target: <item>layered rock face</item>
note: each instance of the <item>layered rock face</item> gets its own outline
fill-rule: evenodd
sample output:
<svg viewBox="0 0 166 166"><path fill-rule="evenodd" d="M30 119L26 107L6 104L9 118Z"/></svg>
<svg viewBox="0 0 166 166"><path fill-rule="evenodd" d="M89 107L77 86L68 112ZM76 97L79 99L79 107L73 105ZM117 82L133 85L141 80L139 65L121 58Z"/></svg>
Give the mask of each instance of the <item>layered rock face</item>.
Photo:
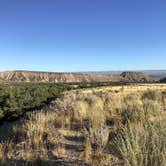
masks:
<svg viewBox="0 0 166 166"><path fill-rule="evenodd" d="M0 80L3 81L22 82L50 82L61 83L82 82L106 82L119 81L119 77L111 75L112 74L89 74L71 73L60 73L46 72L42 72L24 71L7 71L5 72L0 72Z"/></svg>

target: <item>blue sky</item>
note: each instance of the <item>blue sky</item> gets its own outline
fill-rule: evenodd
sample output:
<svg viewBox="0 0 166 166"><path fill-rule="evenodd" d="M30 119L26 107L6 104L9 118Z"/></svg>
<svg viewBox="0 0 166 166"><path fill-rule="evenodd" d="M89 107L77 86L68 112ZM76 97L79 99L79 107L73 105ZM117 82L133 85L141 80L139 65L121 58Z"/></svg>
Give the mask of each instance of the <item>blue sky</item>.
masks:
<svg viewBox="0 0 166 166"><path fill-rule="evenodd" d="M60 71L77 71L122 70L153 69L166 69L166 0L29 0L25 1L21 0L0 0L0 70L14 70L18 69L33 70Z"/></svg>

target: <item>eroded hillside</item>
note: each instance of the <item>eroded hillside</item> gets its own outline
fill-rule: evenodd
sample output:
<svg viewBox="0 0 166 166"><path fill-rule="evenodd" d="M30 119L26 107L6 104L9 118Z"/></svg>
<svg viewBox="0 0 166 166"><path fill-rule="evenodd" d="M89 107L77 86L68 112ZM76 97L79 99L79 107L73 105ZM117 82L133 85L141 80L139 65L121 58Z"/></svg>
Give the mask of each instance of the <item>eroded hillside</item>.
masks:
<svg viewBox="0 0 166 166"><path fill-rule="evenodd" d="M107 82L118 81L121 79L117 76L116 76L109 74L91 74L73 73L60 73L46 72L42 72L24 71L7 71L5 72L1 72L0 75L0 80L3 81L22 82L49 82L62 83L79 82Z"/></svg>
<svg viewBox="0 0 166 166"><path fill-rule="evenodd" d="M112 74L92 73L62 73L48 72L44 72L24 71L7 71L5 72L0 72L0 81L22 82L39 82L62 83L71 83L75 82L76 83L85 82L89 83L90 82L147 82L151 80L143 73L137 72L124 72L121 74L120 75L116 74Z"/></svg>

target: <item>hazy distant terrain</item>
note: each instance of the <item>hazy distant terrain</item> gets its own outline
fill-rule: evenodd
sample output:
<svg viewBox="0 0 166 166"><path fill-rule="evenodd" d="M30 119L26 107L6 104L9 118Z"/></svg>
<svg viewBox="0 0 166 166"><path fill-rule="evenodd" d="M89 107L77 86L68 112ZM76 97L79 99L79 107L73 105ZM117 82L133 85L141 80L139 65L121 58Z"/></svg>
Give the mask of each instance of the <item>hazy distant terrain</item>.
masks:
<svg viewBox="0 0 166 166"><path fill-rule="evenodd" d="M144 74L149 76L151 79L151 80L155 80L158 81L163 78L166 77L166 70L137 70L133 72L140 72L144 73ZM95 73L98 74L96 73L104 74L108 74L119 75L123 72L125 71L99 71L97 72L89 72L91 73ZM128 71L126 72L132 72L132 70ZM86 73L88 73L87 71Z"/></svg>

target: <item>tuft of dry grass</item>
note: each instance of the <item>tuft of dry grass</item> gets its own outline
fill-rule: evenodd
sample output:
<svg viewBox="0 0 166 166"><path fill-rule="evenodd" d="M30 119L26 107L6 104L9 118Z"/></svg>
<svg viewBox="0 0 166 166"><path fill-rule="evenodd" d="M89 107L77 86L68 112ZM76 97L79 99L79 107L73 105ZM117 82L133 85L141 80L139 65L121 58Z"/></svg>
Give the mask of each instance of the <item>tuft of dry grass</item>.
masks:
<svg viewBox="0 0 166 166"><path fill-rule="evenodd" d="M9 141L4 141L6 142L1 142L0 145L0 161L2 161L2 162L6 160L8 158L13 158L15 153L14 145L13 142Z"/></svg>

